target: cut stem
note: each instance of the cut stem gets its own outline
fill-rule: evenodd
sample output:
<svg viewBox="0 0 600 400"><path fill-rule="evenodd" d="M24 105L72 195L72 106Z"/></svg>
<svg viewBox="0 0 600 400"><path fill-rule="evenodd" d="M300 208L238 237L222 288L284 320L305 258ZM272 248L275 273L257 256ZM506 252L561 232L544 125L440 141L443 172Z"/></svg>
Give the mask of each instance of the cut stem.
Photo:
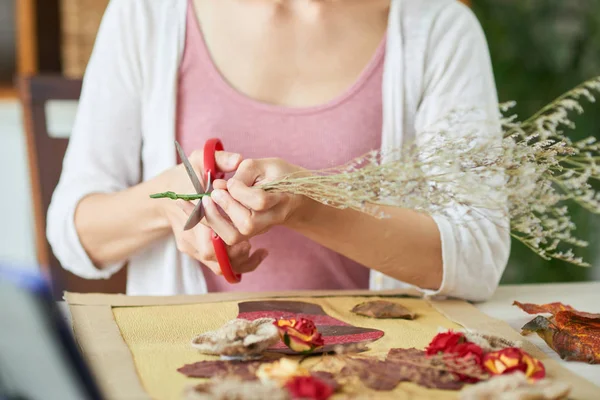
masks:
<svg viewBox="0 0 600 400"><path fill-rule="evenodd" d="M187 201L198 200L206 196L210 196L210 194L202 193L204 194L180 194L170 191L159 193L149 195L150 198L157 199L164 198L168 198L174 200L178 200L178 199Z"/></svg>

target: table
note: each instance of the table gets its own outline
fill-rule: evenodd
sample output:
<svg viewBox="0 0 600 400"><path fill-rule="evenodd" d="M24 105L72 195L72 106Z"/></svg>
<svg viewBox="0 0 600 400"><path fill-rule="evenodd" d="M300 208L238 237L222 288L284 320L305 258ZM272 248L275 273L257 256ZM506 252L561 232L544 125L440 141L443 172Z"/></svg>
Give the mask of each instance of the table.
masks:
<svg viewBox="0 0 600 400"><path fill-rule="evenodd" d="M483 312L492 317L506 322L519 333L522 326L534 317L511 305L516 301L540 304L558 301L568 304L581 311L594 312L600 313L600 282L589 282L587 283L541 284L529 285L510 285L500 286L492 298L484 303L474 305ZM565 362L540 338L536 334L525 337L552 358L560 362L564 367L596 384L600 384L600 365L591 365L579 362ZM70 318L67 304L59 301L59 306L70 326Z"/></svg>

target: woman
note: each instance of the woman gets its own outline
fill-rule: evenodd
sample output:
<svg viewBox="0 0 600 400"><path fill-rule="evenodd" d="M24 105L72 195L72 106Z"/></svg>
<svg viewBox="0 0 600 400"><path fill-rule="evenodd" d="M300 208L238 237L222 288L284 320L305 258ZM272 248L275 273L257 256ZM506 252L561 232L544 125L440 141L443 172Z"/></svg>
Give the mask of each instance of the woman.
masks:
<svg viewBox="0 0 600 400"><path fill-rule="evenodd" d="M252 185L304 168L313 169L337 166L369 150L399 146L454 107L476 105L495 119L498 105L486 41L478 22L468 8L455 0L217 0L114 0L107 9L85 77L77 118L64 163L63 172L48 214L48 238L63 267L90 280L107 278L128 262L128 294L166 295L235 290L251 291L305 289L386 289L410 286L427 295L451 296L483 301L495 291L509 255L509 237L505 221L481 209L491 217L464 222L460 217L466 210L452 210L444 216L427 216L407 209L384 208L390 218L379 220L355 211L333 209L299 196L268 194ZM197 170L202 172L201 150L206 139L219 136L229 152L217 153L218 167L230 173L228 181L216 181L212 197L205 199L206 219L190 232L182 229L193 204L149 199L149 194L170 190L182 193L194 191L182 166L177 164L174 140L179 140ZM229 285L220 275L209 237L210 227L226 241L234 270L244 274L241 284Z"/></svg>

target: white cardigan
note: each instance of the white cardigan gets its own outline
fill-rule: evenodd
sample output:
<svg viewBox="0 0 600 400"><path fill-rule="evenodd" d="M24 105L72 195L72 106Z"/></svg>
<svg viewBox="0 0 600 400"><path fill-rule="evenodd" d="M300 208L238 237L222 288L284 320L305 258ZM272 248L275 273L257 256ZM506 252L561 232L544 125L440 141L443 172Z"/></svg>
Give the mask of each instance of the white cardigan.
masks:
<svg viewBox="0 0 600 400"><path fill-rule="evenodd" d="M119 191L156 176L176 164L174 144L175 130L176 80L185 38L187 0L112 0L107 8L86 73L76 119L64 163L61 177L48 212L47 235L54 252L64 268L84 278L105 280L129 261L127 293L131 295L165 295L206 293L206 283L197 262L178 251L173 236L157 242L126 260L100 270L94 266L80 242L74 223L74 212L79 201L88 194ZM383 119L382 148L402 146L403 141L413 139L422 128L438 119L454 106L471 105L482 106L492 119L497 116L498 102L486 40L477 19L467 7L454 0L391 0L383 84ZM456 297L477 301L489 298L496 288L506 265L510 250L510 238L506 221L490 214L490 218L466 222L457 220L465 210L450 210L455 218L434 216L441 235L444 269L442 287L437 291L420 290L422 294ZM375 290L402 288L410 286L371 270L370 287Z"/></svg>

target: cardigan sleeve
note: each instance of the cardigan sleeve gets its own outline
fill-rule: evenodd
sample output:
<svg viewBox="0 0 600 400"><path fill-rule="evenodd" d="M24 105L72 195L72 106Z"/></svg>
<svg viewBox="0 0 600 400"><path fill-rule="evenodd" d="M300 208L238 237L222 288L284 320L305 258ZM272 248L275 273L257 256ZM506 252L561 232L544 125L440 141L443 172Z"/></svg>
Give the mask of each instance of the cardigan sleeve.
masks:
<svg viewBox="0 0 600 400"><path fill-rule="evenodd" d="M111 0L104 15L86 71L73 129L63 163L61 176L53 195L47 216L47 237L54 253L63 267L77 275L90 279L107 279L121 268L126 260L99 268L90 259L80 241L74 222L76 208L83 198L94 193L110 193L120 191L138 183L140 178L141 125L140 121L142 77L138 50L135 41L136 3L132 0Z"/></svg>
<svg viewBox="0 0 600 400"><path fill-rule="evenodd" d="M417 142L427 141L427 136L419 137L418 133L441 119L453 108L474 107L483 112L484 118L478 111L477 121L466 121L470 128L474 128L485 140L502 141L499 117L499 106L489 52L483 31L473 12L461 3L454 1L441 9L432 26L428 41L424 69L423 93L415 119ZM508 218L504 211L487 209L470 209L465 206L456 206L442 214L433 216L441 235L443 264L443 281L438 291L423 290L426 294L460 298L473 301L483 301L492 296L498 285L507 263L510 251L510 231ZM488 195L505 202L502 192L492 189ZM482 120L485 125L476 126Z"/></svg>

